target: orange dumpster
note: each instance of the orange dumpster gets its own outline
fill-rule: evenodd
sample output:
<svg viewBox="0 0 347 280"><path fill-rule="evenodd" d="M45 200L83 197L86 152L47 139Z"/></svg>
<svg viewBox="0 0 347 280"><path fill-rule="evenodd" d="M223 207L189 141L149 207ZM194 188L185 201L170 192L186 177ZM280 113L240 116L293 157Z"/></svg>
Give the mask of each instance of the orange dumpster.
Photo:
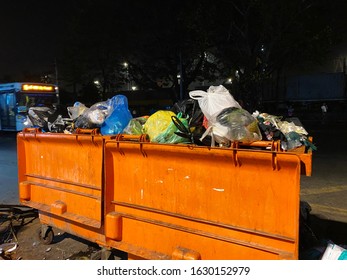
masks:
<svg viewBox="0 0 347 280"><path fill-rule="evenodd" d="M105 142L105 229L106 241L109 246L128 252L135 258L154 259L298 259L299 225L299 211L300 175L302 170L310 174L311 168L309 160L312 154L305 154L303 163L300 154L279 151L279 144L261 141L253 144L246 148L236 147L226 149L185 145L122 142L110 140ZM258 146L266 149L253 149ZM300 168L306 162L306 168Z"/></svg>
<svg viewBox="0 0 347 280"><path fill-rule="evenodd" d="M19 199L22 204L39 210L39 216L42 224L56 227L78 236L97 242L102 242L103 238L102 226L103 178L103 145L105 137L98 135L94 131L86 134L81 130L79 134L42 133L36 129L26 129L17 134L18 169L19 189Z"/></svg>
<svg viewBox="0 0 347 280"><path fill-rule="evenodd" d="M311 175L312 153L302 150L287 152L281 151L279 142L260 141L244 146L234 143L231 148L207 147L182 144L163 144L149 143L146 136L118 135L114 137L104 137L96 133L72 135L41 133L37 131L23 131L17 135L18 147L19 194L21 203L39 210L41 224L53 226L96 243L103 247L116 249L127 252L130 259L298 259L299 227L300 175Z"/></svg>

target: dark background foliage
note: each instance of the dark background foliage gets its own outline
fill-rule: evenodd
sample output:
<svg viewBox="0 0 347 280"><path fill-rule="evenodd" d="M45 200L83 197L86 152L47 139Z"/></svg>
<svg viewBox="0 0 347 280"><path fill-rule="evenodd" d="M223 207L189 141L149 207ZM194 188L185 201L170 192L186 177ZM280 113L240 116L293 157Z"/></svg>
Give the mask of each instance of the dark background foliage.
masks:
<svg viewBox="0 0 347 280"><path fill-rule="evenodd" d="M298 69L309 69L322 62L333 46L344 41L346 37L344 29L346 4L343 0L330 1L324 0L192 0L142 1L138 0L118 1L107 0L37 1L32 0L24 1L15 0L4 5L4 14L1 19L5 24L0 25L2 36L0 79L3 83L17 80L59 82L71 99L82 98L91 102L107 98L108 93L123 89L131 81L141 90L154 90L170 86L176 99L186 98L189 86L195 81L213 82L219 79L229 77L233 79L232 90L236 96L242 96L251 104L261 101L261 90L263 83L270 80L275 83L277 78L287 71ZM94 83L96 79L100 82L99 86Z"/></svg>

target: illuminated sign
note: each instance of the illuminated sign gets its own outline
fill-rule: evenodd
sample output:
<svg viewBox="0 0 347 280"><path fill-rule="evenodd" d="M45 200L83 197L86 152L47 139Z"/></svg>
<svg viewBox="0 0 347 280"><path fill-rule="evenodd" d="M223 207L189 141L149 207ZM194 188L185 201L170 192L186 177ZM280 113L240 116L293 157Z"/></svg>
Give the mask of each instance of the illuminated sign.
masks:
<svg viewBox="0 0 347 280"><path fill-rule="evenodd" d="M55 86L47 85L29 84L23 84L22 86L22 90L24 91L28 91L45 92L54 92L56 91L56 87Z"/></svg>

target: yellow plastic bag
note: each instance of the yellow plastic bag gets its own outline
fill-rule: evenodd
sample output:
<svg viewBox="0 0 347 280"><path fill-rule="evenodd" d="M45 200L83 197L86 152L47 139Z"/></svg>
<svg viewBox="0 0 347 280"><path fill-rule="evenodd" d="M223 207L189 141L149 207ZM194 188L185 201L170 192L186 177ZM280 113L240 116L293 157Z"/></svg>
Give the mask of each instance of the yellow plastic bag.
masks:
<svg viewBox="0 0 347 280"><path fill-rule="evenodd" d="M149 136L151 142L155 142L156 137L157 137L166 130L172 121L171 116L175 116L176 115L174 112L166 110L160 110L149 116L149 117L143 127L145 133Z"/></svg>
<svg viewBox="0 0 347 280"><path fill-rule="evenodd" d="M162 110L155 113L149 117L144 126L144 132L149 135L150 141L156 143L166 143L171 144L184 143L190 140L175 133L180 132L178 128L172 120L172 117L177 117L184 126L188 129L188 122L186 118L182 118L182 114L180 113L176 114L171 111Z"/></svg>

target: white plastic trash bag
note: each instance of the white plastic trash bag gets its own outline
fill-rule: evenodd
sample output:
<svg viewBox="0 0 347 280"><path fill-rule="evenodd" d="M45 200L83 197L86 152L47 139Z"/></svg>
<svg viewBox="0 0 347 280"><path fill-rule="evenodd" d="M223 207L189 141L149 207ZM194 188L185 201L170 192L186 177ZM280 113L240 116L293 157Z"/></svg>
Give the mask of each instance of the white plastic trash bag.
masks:
<svg viewBox="0 0 347 280"><path fill-rule="evenodd" d="M249 141L259 140L259 137L252 139L255 137L248 137L247 140L244 136L236 135L238 137L235 137L235 131L240 132L238 128L242 126L243 131L245 129L243 123L240 123L233 127L226 125L221 124L217 119L220 113L227 109L239 109L245 112L239 104L225 87L221 85L217 86L210 86L207 92L200 90L191 91L189 94L192 99L198 100L199 105L203 113L207 120L207 129L200 139L201 141L208 135L212 136L211 146L214 146L216 141L220 145L225 146L229 146L231 141L244 141L251 142ZM253 122L257 120L251 116Z"/></svg>
<svg viewBox="0 0 347 280"><path fill-rule="evenodd" d="M221 85L217 86L210 86L207 92L200 90L194 90L189 93L190 98L198 100L199 105L204 115L210 123L215 123L214 117L225 108L229 107L242 108L239 104L225 87Z"/></svg>

